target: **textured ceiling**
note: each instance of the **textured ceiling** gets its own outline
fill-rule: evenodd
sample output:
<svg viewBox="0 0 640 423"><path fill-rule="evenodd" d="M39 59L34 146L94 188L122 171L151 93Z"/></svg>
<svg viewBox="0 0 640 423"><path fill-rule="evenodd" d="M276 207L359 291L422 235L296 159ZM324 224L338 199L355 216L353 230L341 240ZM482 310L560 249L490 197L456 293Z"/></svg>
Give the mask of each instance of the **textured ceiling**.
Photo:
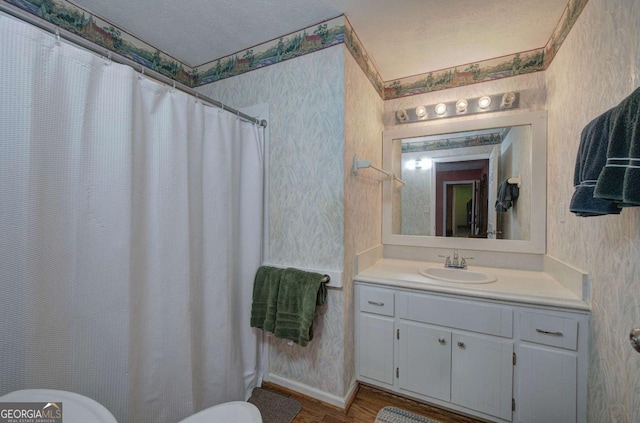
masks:
<svg viewBox="0 0 640 423"><path fill-rule="evenodd" d="M549 39L565 8L568 0L300 0L70 0L75 4L105 19L190 66L196 66L307 27L342 14L346 15L382 78L386 81L543 47Z"/></svg>

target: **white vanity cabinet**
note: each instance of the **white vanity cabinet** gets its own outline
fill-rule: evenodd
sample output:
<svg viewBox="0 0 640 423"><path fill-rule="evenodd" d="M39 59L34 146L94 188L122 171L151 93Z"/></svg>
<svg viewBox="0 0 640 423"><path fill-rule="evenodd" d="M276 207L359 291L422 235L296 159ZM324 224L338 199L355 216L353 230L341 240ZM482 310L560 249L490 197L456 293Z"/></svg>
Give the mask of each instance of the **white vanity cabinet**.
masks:
<svg viewBox="0 0 640 423"><path fill-rule="evenodd" d="M546 310L522 309L519 314L520 342L518 349L518 358L519 378L517 387L519 399L519 421L525 423L568 422L586 422L586 408L584 402L586 395L586 337L585 332L588 321L587 315L563 313Z"/></svg>
<svg viewBox="0 0 640 423"><path fill-rule="evenodd" d="M396 335L398 343L398 370L399 376L398 387L400 391L410 391L415 394L444 401L506 420L511 420L513 367L513 311L511 307L442 296L400 291L395 293L397 307L398 329Z"/></svg>
<svg viewBox="0 0 640 423"><path fill-rule="evenodd" d="M516 303L467 298L415 290L355 282L356 370L358 380L406 396L496 422L584 422L586 406L586 337L589 314L529 307Z"/></svg>
<svg viewBox="0 0 640 423"><path fill-rule="evenodd" d="M355 298L358 312L357 318L356 345L358 352L358 372L360 380L384 387L393 387L395 378L394 353L394 292L386 289L368 287L364 289L357 289Z"/></svg>
<svg viewBox="0 0 640 423"><path fill-rule="evenodd" d="M398 391L445 401L505 419L510 419L512 403L512 365L513 343L463 332L453 332L437 327L401 320L399 324L398 371Z"/></svg>
<svg viewBox="0 0 640 423"><path fill-rule="evenodd" d="M445 329L415 322L399 321L398 326L397 338L399 338L398 357L398 385L400 390L416 394L423 395L445 401L451 401L451 332Z"/></svg>

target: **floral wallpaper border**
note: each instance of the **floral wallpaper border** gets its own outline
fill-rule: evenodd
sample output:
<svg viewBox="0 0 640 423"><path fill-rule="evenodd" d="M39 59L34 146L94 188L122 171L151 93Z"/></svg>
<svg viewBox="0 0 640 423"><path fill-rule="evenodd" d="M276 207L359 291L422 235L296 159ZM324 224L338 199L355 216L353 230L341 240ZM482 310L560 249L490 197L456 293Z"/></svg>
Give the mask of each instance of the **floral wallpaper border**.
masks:
<svg viewBox="0 0 640 423"><path fill-rule="evenodd" d="M384 83L377 70L371 61L357 35L353 29L349 21L345 18L345 45L358 65L367 77L381 98L384 99Z"/></svg>
<svg viewBox="0 0 640 423"><path fill-rule="evenodd" d="M176 81L188 86L193 86L194 76L189 66L168 55L103 19L65 0L1 0L39 17L61 28L132 60L140 65L158 72Z"/></svg>
<svg viewBox="0 0 640 423"><path fill-rule="evenodd" d="M589 0L569 0L561 18L546 46L533 50L477 62L385 82L384 84L383 99L386 100L468 85L534 72L546 70L558 50L580 14Z"/></svg>
<svg viewBox="0 0 640 423"><path fill-rule="evenodd" d="M548 67L588 0L569 0L561 18L546 46L529 51L384 82L369 57L347 18L343 15L235 53L197 66L193 68L164 53L123 30L66 0L0 0L15 6L112 51L124 56L145 67L158 72L189 87L200 86L344 43L381 98L386 100L494 80L544 70Z"/></svg>
<svg viewBox="0 0 640 423"><path fill-rule="evenodd" d="M344 29L345 16L340 16L303 29L276 39L195 67L190 66L166 54L113 24L66 0L0 0L39 17L59 27L129 59L147 68L158 72L189 87L196 87L240 74L307 54L345 42Z"/></svg>
<svg viewBox="0 0 640 423"><path fill-rule="evenodd" d="M344 15L334 18L281 37L212 61L199 66L192 71L195 76L194 87L214 82L307 54L343 43L345 39L345 20Z"/></svg>
<svg viewBox="0 0 640 423"><path fill-rule="evenodd" d="M502 143L503 137L501 132L462 137L443 138L433 141L427 141L403 143L402 146L402 153L422 152L472 147L478 147L488 145L494 145Z"/></svg>

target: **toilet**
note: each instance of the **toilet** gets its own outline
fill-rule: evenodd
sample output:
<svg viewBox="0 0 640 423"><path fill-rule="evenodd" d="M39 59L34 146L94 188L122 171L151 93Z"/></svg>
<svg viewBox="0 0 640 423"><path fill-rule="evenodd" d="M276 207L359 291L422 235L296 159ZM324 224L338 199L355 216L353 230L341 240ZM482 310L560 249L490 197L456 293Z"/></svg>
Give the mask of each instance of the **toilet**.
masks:
<svg viewBox="0 0 640 423"><path fill-rule="evenodd" d="M63 403L62 412L62 418L64 423L118 423L113 415L102 405L94 400L82 395L71 392L58 390L40 389L26 389L12 392L6 395L0 397L0 402L30 402L53 403Z"/></svg>
<svg viewBox="0 0 640 423"><path fill-rule="evenodd" d="M114 417L103 405L92 399L76 393L58 390L40 389L26 389L12 392L0 398L0 402L22 402L63 403L63 423L118 423ZM263 423L262 417L257 407L250 403L242 401L232 401L207 408L186 418L178 423L210 423L214 422L235 423Z"/></svg>
<svg viewBox="0 0 640 423"><path fill-rule="evenodd" d="M235 423L262 423L263 421L260 413L257 407L248 402L240 401L234 401L223 403L203 410L179 422L180 423L210 423L214 422Z"/></svg>

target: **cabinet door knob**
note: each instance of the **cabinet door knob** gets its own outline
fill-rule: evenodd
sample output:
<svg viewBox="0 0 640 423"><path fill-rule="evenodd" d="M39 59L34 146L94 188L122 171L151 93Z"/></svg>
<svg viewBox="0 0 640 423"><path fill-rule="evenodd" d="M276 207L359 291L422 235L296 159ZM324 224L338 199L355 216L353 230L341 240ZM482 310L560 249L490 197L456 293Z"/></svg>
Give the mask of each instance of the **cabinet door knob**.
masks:
<svg viewBox="0 0 640 423"><path fill-rule="evenodd" d="M446 339L443 337L439 337L438 342L442 345L446 345Z"/></svg>
<svg viewBox="0 0 640 423"><path fill-rule="evenodd" d="M465 347L465 343L460 341L458 342L457 343L458 347L462 349L466 348Z"/></svg>

